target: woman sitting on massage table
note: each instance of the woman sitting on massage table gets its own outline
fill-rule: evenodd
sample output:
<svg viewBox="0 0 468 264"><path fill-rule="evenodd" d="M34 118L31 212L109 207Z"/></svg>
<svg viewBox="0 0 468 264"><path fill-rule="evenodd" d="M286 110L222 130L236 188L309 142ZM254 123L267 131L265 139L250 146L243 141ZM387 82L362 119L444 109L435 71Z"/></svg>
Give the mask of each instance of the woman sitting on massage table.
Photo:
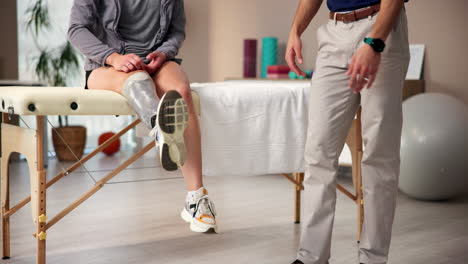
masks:
<svg viewBox="0 0 468 264"><path fill-rule="evenodd" d="M181 61L175 57L185 38L185 17L183 0L118 0L112 1L74 0L68 33L70 42L86 56L85 70L86 74L86 89L97 89L110 90L123 95L141 120L152 131L151 135L155 137L160 150L161 165L167 170L175 170L180 166L189 192L181 215L184 220L190 223L191 231L204 232L217 228L213 203L208 197L202 182L201 140L198 120L194 110L188 78L180 65Z"/></svg>

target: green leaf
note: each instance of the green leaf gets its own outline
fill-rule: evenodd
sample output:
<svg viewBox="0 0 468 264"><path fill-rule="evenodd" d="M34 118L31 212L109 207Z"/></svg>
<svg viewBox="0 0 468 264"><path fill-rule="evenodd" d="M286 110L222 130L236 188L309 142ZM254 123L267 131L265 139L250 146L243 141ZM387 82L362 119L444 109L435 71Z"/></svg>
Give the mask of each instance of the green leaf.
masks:
<svg viewBox="0 0 468 264"><path fill-rule="evenodd" d="M33 34L34 32L36 37L37 37L41 29L49 29L51 25L50 22L47 4L44 3L43 0L37 0L33 6L29 7L26 11L27 20L26 24L26 28L27 30L31 30L31 28L34 28Z"/></svg>
<svg viewBox="0 0 468 264"><path fill-rule="evenodd" d="M62 48L60 52L60 68L65 70L66 71L74 72L78 70L79 64L79 62L77 54L69 42L67 42Z"/></svg>
<svg viewBox="0 0 468 264"><path fill-rule="evenodd" d="M51 56L47 50L42 50L39 55L37 59L37 62L35 70L36 74L41 81L43 81L50 82L51 64L52 64L51 57Z"/></svg>

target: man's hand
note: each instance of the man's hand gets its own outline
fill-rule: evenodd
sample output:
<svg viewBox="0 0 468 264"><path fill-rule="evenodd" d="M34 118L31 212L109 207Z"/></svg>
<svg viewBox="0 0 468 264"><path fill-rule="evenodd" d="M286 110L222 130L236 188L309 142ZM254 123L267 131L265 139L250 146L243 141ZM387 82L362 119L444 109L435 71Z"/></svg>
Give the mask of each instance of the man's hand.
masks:
<svg viewBox="0 0 468 264"><path fill-rule="evenodd" d="M296 13L293 24L290 31L286 54L285 58L291 70L299 76L305 77L306 73L304 72L297 66L296 61L300 64L304 63L303 62L302 51L302 42L300 37L306 29L317 12L321 5L323 0L300 0Z"/></svg>
<svg viewBox="0 0 468 264"><path fill-rule="evenodd" d="M368 89L371 87L374 81L377 74L381 58L381 54L374 51L370 45L365 44L353 55L352 61L346 74L351 77L349 83L350 87L355 93L359 93L363 89L366 84Z"/></svg>
<svg viewBox="0 0 468 264"><path fill-rule="evenodd" d="M158 71L161 66L166 62L167 58L166 54L162 52L158 52L157 51L150 53L146 58L151 61L148 65L145 66L145 70L151 75L157 71Z"/></svg>
<svg viewBox="0 0 468 264"><path fill-rule="evenodd" d="M381 54L374 51L371 46L365 44L354 55L352 61L346 74L350 76L350 88L356 93L360 92L367 83L367 88L371 87L375 79L381 59ZM392 28L404 5L404 0L381 0L380 11L376 21L371 31L368 36L374 38L378 38L385 41L390 33Z"/></svg>
<svg viewBox="0 0 468 264"><path fill-rule="evenodd" d="M285 58L287 63L291 70L297 74L299 76L306 76L306 73L299 68L296 63L296 59L299 64L303 64L302 49L302 42L299 36L295 34L291 33L288 42Z"/></svg>
<svg viewBox="0 0 468 264"><path fill-rule="evenodd" d="M117 71L121 71L127 73L132 71L139 70L143 69L145 65L144 64L141 58L135 54L133 54L121 55L117 53L112 53L106 60L106 64L113 66Z"/></svg>

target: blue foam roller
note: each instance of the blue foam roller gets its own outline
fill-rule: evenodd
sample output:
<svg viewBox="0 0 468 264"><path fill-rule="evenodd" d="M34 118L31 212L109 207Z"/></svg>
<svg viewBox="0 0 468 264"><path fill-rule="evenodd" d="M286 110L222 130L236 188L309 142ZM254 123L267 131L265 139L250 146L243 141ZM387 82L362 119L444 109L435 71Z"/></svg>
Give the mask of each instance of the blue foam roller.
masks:
<svg viewBox="0 0 468 264"><path fill-rule="evenodd" d="M262 58L261 75L262 79L267 77L267 70L268 66L273 65L277 65L278 43L278 39L275 37L264 37L262 41Z"/></svg>

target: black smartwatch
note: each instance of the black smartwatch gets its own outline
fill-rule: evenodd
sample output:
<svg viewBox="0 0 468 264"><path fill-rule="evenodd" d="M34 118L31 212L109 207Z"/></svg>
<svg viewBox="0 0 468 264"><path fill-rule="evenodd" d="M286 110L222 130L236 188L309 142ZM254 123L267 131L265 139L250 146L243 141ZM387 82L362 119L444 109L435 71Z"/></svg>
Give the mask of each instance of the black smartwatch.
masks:
<svg viewBox="0 0 468 264"><path fill-rule="evenodd" d="M374 51L379 53L383 52L385 48L385 44L383 40L381 39L376 38L372 38L366 37L365 39L364 37L364 42L372 47Z"/></svg>

